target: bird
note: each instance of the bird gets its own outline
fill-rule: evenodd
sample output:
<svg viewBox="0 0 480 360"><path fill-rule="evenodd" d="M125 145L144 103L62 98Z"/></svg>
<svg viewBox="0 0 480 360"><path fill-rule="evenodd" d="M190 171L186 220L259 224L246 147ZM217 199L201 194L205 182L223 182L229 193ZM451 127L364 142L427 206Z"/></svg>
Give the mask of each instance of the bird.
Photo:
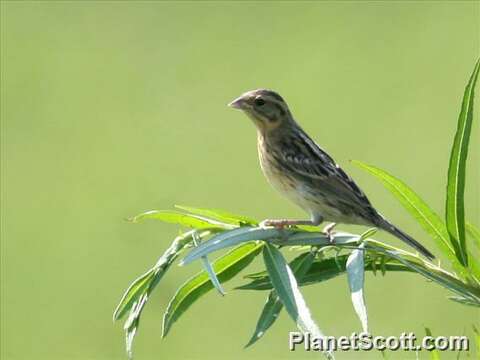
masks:
<svg viewBox="0 0 480 360"><path fill-rule="evenodd" d="M433 254L417 241L390 222L374 208L365 194L328 153L313 141L295 120L286 102L277 92L267 89L259 89L246 92L228 104L232 108L240 110L252 120L257 130L257 147L261 169L271 186L310 215L310 220L272 219L264 220L261 225L282 228L286 226L307 225L319 226L324 221L332 223L324 229L330 237L334 226L338 223L371 226L381 229L395 236L431 260L435 258Z"/></svg>

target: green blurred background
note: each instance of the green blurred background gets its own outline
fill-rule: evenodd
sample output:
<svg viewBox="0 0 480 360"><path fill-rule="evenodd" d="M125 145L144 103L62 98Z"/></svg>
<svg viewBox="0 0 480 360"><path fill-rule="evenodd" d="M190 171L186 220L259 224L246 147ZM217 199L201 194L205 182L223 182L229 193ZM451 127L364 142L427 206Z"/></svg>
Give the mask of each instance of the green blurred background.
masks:
<svg viewBox="0 0 480 360"><path fill-rule="evenodd" d="M175 226L153 222L136 225L125 223L124 218L146 210L171 208L175 203L219 208L259 217L301 217L303 213L274 192L264 180L257 163L255 130L247 117L225 106L243 91L261 87L276 89L287 99L298 121L361 185L378 208L394 222L435 250L433 243L375 179L348 163L348 159L358 159L385 169L405 180L439 212L443 213L447 165L462 93L479 52L480 26L480 2L472 2L196 2L62 1L55 2L1 1L1 359L125 359L122 323L112 324L111 313L128 283L153 264L179 230ZM184 268L174 267L160 285L145 310L135 345L136 359L269 359L318 358L318 354L287 351L288 331L295 329L285 314L259 344L247 350L242 348L252 333L266 294L231 290L242 281L238 278L225 285L229 293L224 299L211 291L182 317L165 340L160 339L162 312L176 288L200 267L196 264ZM435 335L470 335L470 324L479 321L479 311L446 300L447 291L411 274L389 274L385 277L367 275L366 295L372 333L393 336L409 330L422 337L424 325L431 327ZM330 335L347 335L361 328L351 306L345 277L303 290L319 326ZM466 210L468 218L479 224L480 141L478 122L474 125L468 172ZM380 353L339 353L338 359L381 359ZM416 358L414 353L391 353L393 359ZM396 240L382 233L382 238L398 245ZM443 354L442 359L454 359L456 354ZM251 270L262 267L258 260Z"/></svg>

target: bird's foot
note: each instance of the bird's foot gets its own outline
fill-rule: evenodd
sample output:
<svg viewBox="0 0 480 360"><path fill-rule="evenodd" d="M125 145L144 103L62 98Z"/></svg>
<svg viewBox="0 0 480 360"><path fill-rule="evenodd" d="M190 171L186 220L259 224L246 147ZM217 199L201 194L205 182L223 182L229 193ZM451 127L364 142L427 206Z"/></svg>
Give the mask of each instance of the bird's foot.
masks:
<svg viewBox="0 0 480 360"><path fill-rule="evenodd" d="M259 226L264 228L267 227L273 227L279 229L284 229L285 227L290 225L290 224L289 220L285 219L265 219L267 220L263 220L259 225Z"/></svg>
<svg viewBox="0 0 480 360"><path fill-rule="evenodd" d="M328 238L330 243L333 244L335 243L334 234L335 233L333 230L337 224L335 223L330 223L323 228L323 232Z"/></svg>

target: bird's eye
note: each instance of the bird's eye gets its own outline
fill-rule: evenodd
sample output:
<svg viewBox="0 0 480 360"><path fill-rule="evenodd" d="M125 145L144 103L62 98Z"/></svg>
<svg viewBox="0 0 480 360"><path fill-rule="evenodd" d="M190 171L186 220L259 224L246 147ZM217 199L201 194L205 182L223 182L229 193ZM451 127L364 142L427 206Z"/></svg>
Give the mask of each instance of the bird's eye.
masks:
<svg viewBox="0 0 480 360"><path fill-rule="evenodd" d="M262 98L257 98L254 100L254 104L257 106L262 106L266 103L265 102Z"/></svg>

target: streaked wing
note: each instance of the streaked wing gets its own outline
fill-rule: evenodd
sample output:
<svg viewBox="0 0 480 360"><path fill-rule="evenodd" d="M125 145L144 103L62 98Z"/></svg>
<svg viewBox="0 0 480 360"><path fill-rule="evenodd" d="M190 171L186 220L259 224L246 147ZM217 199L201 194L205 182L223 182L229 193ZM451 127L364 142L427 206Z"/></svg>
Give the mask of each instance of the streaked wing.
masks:
<svg viewBox="0 0 480 360"><path fill-rule="evenodd" d="M366 217L370 218L375 212L368 199L355 183L335 162L335 161L301 130L292 134L292 136L282 141L279 159L289 170L303 181L326 195L336 196L337 201L341 202L343 206L348 206L355 207L360 214L364 213Z"/></svg>

